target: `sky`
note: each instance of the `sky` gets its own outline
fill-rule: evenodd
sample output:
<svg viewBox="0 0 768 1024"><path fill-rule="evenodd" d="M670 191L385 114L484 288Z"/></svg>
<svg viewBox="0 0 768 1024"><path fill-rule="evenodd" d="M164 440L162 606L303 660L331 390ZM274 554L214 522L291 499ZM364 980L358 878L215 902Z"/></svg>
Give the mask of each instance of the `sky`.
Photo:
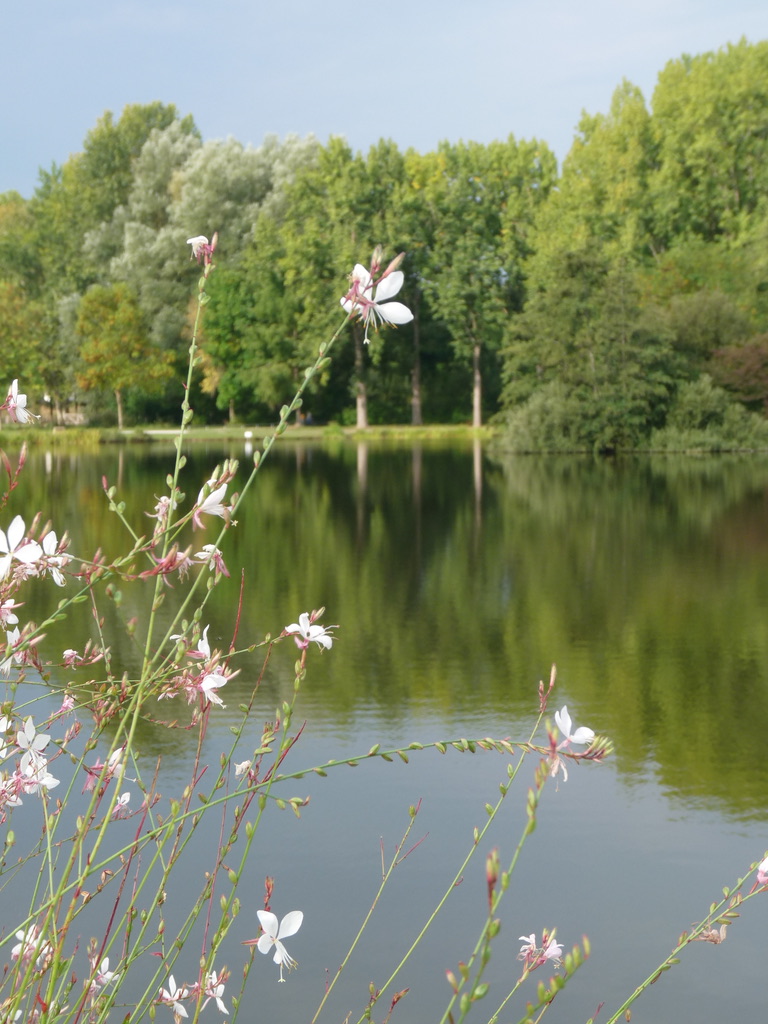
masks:
<svg viewBox="0 0 768 1024"><path fill-rule="evenodd" d="M0 111L0 192L14 189L28 198L36 186L39 172L81 150L85 135L106 109L118 114L127 103L172 102L182 115L192 114L205 140L229 137L258 146L267 134L315 134L323 143L332 135L343 135L354 149L365 151L381 138L392 138L401 149L433 150L441 140L488 142L509 137L546 140L561 162L568 152L582 112L607 112L614 89L626 78L641 89L649 105L658 74L669 60L718 49L745 36L752 43L768 38L768 2L761 0L384 0L364 8L350 0L27 0L8 5L3 14L4 88Z"/></svg>

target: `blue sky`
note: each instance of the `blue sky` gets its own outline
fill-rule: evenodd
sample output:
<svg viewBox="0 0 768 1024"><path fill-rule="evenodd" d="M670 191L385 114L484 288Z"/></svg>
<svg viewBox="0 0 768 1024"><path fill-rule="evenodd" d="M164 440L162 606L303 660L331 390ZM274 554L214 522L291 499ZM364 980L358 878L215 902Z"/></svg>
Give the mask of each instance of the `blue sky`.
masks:
<svg viewBox="0 0 768 1024"><path fill-rule="evenodd" d="M640 87L649 103L657 75L669 59L716 49L743 36L753 43L768 37L767 0L440 0L386 0L365 6L350 0L113 0L26 0L3 11L5 97L0 105L0 192L14 188L27 197L36 186L38 168L65 161L106 108L118 114L125 104L162 100L193 116L205 139L233 137L258 146L266 133L344 135L355 149L365 150L382 137L393 138L402 149L432 150L441 139L488 141L509 136L547 140L561 161L569 149L581 112L607 111L614 88L625 78Z"/></svg>

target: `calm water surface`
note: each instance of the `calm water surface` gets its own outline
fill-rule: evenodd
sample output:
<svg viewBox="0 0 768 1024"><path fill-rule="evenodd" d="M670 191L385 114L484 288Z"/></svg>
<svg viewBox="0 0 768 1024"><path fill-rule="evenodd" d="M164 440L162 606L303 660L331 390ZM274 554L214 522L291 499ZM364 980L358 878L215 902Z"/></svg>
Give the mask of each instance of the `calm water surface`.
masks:
<svg viewBox="0 0 768 1024"><path fill-rule="evenodd" d="M487 976L493 987L482 1008L489 1015L518 973L519 936L555 926L567 949L587 933L594 953L546 1018L554 1022L586 1021L605 1000L604 1017L654 968L686 929L768 848L768 775L764 739L768 725L768 461L758 459L593 461L579 458L495 461L478 448L405 448L344 444L318 448L292 441L267 465L222 550L233 574L206 609L214 647L228 645L245 568L240 644L255 642L320 604L340 629L332 653L312 652L298 713L307 726L288 767L305 768L384 744L491 735L523 740L537 708L536 686L556 662L559 678L552 710L567 703L574 720L614 739L616 755L604 766L582 766L544 794L537 831L526 844L501 914L503 924ZM286 985L275 985L275 967L263 957L248 983L258 1013L243 1020L308 1020L370 905L380 877L380 841L390 856L407 823L409 805L422 801L414 837L426 839L399 868L323 1019L359 1019L371 980L381 984L401 958L453 875L507 772L501 755L415 753L408 764L375 762L289 783L284 794L312 796L301 818L274 811L250 867L253 907L244 907L222 961L236 970L244 955L240 940L254 935L265 875L275 876L274 910L304 909L305 925L288 947L301 963ZM60 533L69 528L74 554L117 553L124 546L119 521L106 509L101 475L117 486L136 532L150 532L149 512L172 464L168 449L78 456L34 455L4 517L40 508ZM719 947L700 943L635 1006L633 1019L663 1022L764 1019L767 1002L763 965L768 903L753 901ZM439 1021L449 994L444 974L470 953L485 917L484 857L494 844L508 863L520 834L532 761L426 943L394 987L411 989L392 1021ZM273 656L257 697L253 739L291 689L293 655L285 644ZM146 620L145 593L138 584L125 584L120 612L106 611L114 656L130 672L139 656L119 617ZM208 756L215 761L260 668L255 655L222 693L229 706L212 717ZM164 775L182 777L193 747L192 735L148 726L139 743L143 757L164 757ZM79 605L72 620L48 631L50 648L80 647L94 632L90 609ZM244 454L193 448L183 482L191 500L222 456ZM30 618L51 609L62 594L36 583ZM182 884L168 899L169 915L184 904ZM197 886L205 857L186 866ZM197 953L174 975L193 977ZM173 589L163 610L168 622L180 589ZM217 521L194 541L213 541ZM522 1000L502 1020L524 1016Z"/></svg>

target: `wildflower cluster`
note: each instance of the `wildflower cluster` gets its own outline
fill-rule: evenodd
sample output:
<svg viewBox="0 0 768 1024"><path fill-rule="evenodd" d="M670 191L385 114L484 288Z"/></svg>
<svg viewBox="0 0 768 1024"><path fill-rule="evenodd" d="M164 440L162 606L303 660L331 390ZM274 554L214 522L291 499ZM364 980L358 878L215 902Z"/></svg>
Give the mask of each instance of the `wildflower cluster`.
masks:
<svg viewBox="0 0 768 1024"><path fill-rule="evenodd" d="M173 515L178 509L180 496L176 494L158 497L153 512L145 514L156 521L148 552L152 564L151 568L140 572L139 578L147 579L153 576L168 577L176 573L182 581L193 567L207 566L211 571L229 576L221 551L216 545L208 544L193 555L191 544L181 550L178 542L166 543L169 533L174 528ZM231 517L232 508L237 502L237 494L230 498L230 504L223 503L229 486L237 473L238 465L237 460L226 460L223 466L216 469L211 477L200 489L197 500L187 518L191 519L194 529L206 528L202 516L217 516L224 520L227 528L233 524ZM110 489L105 482L105 490L109 495Z"/></svg>
<svg viewBox="0 0 768 1024"><path fill-rule="evenodd" d="M20 627L16 611L25 604L16 600L19 591L28 580L47 575L61 588L65 585L64 569L72 559L65 553L68 543L66 535L60 542L55 531L46 529L39 541L29 535L22 517L18 515L11 520L6 532L0 528L0 629L4 634L4 643L0 643L0 675L8 679L13 665L22 666L36 663L34 625Z"/></svg>
<svg viewBox="0 0 768 1024"><path fill-rule="evenodd" d="M169 819L172 826L158 838L153 809L159 800L159 763L150 785L143 781L131 738L139 716L147 717L153 699L183 696L194 708L192 723L204 725L211 710L225 708L220 691L241 671L233 667L234 639L226 651L213 647L210 624L201 623L202 610L213 587L229 575L222 548L225 532L237 525L234 513L241 499L232 489L239 466L231 459L208 474L190 508L177 483L184 460L179 446L174 472L168 476L168 491L155 498L149 538L131 528L116 488L103 481L109 509L124 522L133 541L128 553L111 561L99 549L74 569L68 539L34 518L30 529L18 514L0 532L0 670L16 689L30 666L47 678L58 665L70 674L103 663L103 682L69 680L56 713L48 713L47 724L69 717L63 738L55 741L30 713L22 717L9 700L0 719L0 821L34 793L45 802L64 777L52 766L74 763L83 783L64 782L78 824L71 839L63 839L64 803L47 821L50 848L59 849L72 842L74 851L61 875L52 873L48 894L36 894L10 955L16 971L7 976L11 994L4 1004L9 1020L37 1020L44 1004L53 1016L69 1011L70 1003L51 992L72 993L72 984L53 980L64 977L59 965L67 960L75 967L74 951L65 951L73 915L122 876L102 939L91 938L81 1000L91 1020L101 1020L147 941L139 942L135 953L125 944L119 965L110 966L111 924L122 917L121 903L128 898L127 923L137 915L136 898L124 884L132 864L136 866L135 892L141 892L140 852L146 844L171 843L152 913L142 909L148 923L166 901L165 883L183 842L185 822L193 832L200 818L190 816L190 802L206 767L196 764L191 782ZM145 626L146 657L138 680L118 668L103 633L103 618L96 611L96 586L103 581L117 600L116 581L144 581L155 588L153 609ZM27 582L44 576L63 589L69 582L78 601L86 595L93 605L99 638L72 639L60 658L45 662L41 648L48 623L19 622ZM243 804L235 816L233 837L222 842L207 878L216 879L243 823L243 812L258 793L263 800L271 788L274 769L261 765L277 742L277 762L294 741L287 733L290 708L265 729L254 756L238 762L231 754L223 758L218 787L231 763ZM211 1002L223 1015L230 1013L225 998L228 968L213 969L213 956L228 928L227 914L203 949L199 979L177 985L173 971L149 999L169 1007L177 1021L191 1015L191 1002L201 1011ZM263 933L254 941L260 952L270 952L282 975L296 966L283 941L299 929L304 914L294 910L279 923L267 908L259 913ZM200 589L191 623L176 613L176 632L154 640L155 618L166 588L191 576L190 598ZM333 628L319 624L320 611L312 611L283 629L276 640L292 636L305 655L312 642L325 651L333 646ZM94 878L105 828L129 816L137 820L134 841ZM14 422L24 425L37 420L14 379L1 407ZM200 309L206 300L203 283L213 269L216 236L190 238L194 256L205 267L199 297ZM197 544L183 543L183 530L206 531L217 518L221 524L219 535ZM107 723L113 723L109 750L89 756ZM46 1004L27 988L30 976L46 980ZM23 448L15 477L4 455L11 494L27 456ZM92 719L92 734L73 746L89 714ZM131 780L141 789L141 800L135 801L124 783ZM182 432L192 413L185 397ZM208 902L203 893L193 914L200 914ZM297 812L305 801L292 797L288 803ZM128 780L129 761L137 777ZM247 714L236 735L243 736ZM127 623L133 633L139 624L134 620ZM249 832L245 852L254 840Z"/></svg>
<svg viewBox="0 0 768 1024"><path fill-rule="evenodd" d="M16 515L5 530L0 529L0 635L4 638L0 645L0 676L9 679L14 668L21 674L27 665L39 667L36 628L33 622L20 626L17 612L26 603L17 599L29 579L49 576L57 586L63 587L66 581L63 571L72 559L65 553L68 541L65 536L60 542L55 531L45 528L38 540L34 538L20 515ZM0 720L0 821L5 821L8 809L22 805L24 796L44 793L60 784L49 770L49 760L45 753L51 737L37 731L32 714L16 725L12 716L4 714ZM14 381L5 405L20 422L26 422L20 411L25 410L26 398L18 393L18 382ZM18 757L12 769L8 763L15 753Z"/></svg>
<svg viewBox="0 0 768 1024"><path fill-rule="evenodd" d="M220 1013L228 1016L229 1012L223 1000L225 986L229 978L229 972L225 967L219 974L214 970L205 973L201 981L190 984L177 985L173 973L168 976L167 987L161 987L157 999L158 1004L163 1004L171 1008L176 1020L189 1017L189 1013L184 1005L185 1001L197 1003L202 999L201 1010L205 1008L209 1002L214 1001Z"/></svg>
<svg viewBox="0 0 768 1024"><path fill-rule="evenodd" d="M554 966L559 966L562 962L563 946L556 941L554 932L550 933L544 930L541 945L537 944L535 933L520 936L520 940L524 943L517 958L523 961L526 971L531 971L542 965L550 963Z"/></svg>
<svg viewBox="0 0 768 1024"><path fill-rule="evenodd" d="M217 691L237 674L237 670L233 671L221 664L222 654L217 650L212 652L208 640L209 624L203 631L194 650L187 649L186 653L191 662L178 674L173 677L170 683L159 696L163 698L172 698L182 691L190 704L202 702L203 709L212 702L220 707L225 706ZM184 637L180 634L173 634L170 639L177 641L184 648Z"/></svg>

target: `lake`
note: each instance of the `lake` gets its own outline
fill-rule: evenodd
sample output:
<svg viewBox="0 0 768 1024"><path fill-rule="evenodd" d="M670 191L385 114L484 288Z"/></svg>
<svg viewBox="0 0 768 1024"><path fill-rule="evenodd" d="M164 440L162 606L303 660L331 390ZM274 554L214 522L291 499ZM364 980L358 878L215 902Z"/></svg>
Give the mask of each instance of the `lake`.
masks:
<svg viewBox="0 0 768 1024"><path fill-rule="evenodd" d="M339 624L332 652L311 651L294 725L307 724L284 769L294 771L365 752L377 741L386 747L489 735L523 741L537 714L537 686L558 665L549 715L566 703L575 721L613 739L616 753L603 765L582 764L545 787L536 832L528 839L499 914L503 925L486 976L492 990L471 1016L485 1021L520 972L518 937L553 927L567 949L588 934L593 955L546 1015L551 1023L587 1020L604 1000L604 1020L735 880L768 850L768 772L764 740L768 718L768 460L761 457L616 459L518 457L500 461L478 446L336 442L317 446L290 439L270 457L221 548L231 572L206 609L211 645L226 648L232 636L244 568L239 647L277 633L302 612L325 605L324 623ZM222 957L236 973L246 954L239 941L256 935L265 875L275 876L275 912L303 909L304 927L287 945L301 965L285 985L275 985L277 969L265 956L256 963L247 989L259 1011L243 1020L309 1020L374 897L381 875L380 842L390 857L407 824L409 806L422 802L411 840L425 838L400 866L321 1019L358 1021L371 983L384 983L449 883L507 776L508 755L412 751L408 764L375 760L286 783L284 795L311 797L300 818L272 809L250 865L253 908L244 906ZM108 558L126 547L118 518L107 510L101 476L116 485L137 533L151 532L150 512L171 468L171 448L153 445L142 451L111 449L77 455L34 452L0 523L40 510L58 532L70 530L72 554L89 557L99 545ZM763 964L766 903L750 901L722 944L698 943L633 1006L633 1019L665 1022L763 1019L765 1003ZM393 987L411 990L393 1012L393 1022L440 1021L450 993L444 974L469 955L486 915L485 856L495 846L506 866L519 839L536 760L530 758L434 928ZM255 700L252 746L278 702L291 696L296 649L288 641L273 653ZM212 714L205 751L214 763L260 670L258 652L240 659L241 674L222 691L227 707ZM148 587L126 582L120 610L105 609L113 658L129 672L138 665L138 647L119 620L146 620ZM148 763L160 755L169 793L190 762L194 737L147 723L138 744ZM44 653L51 658L95 635L91 610L78 604L71 619L48 630ZM182 484L190 502L221 458L246 456L237 444L225 451L191 446ZM40 619L63 595L49 581L35 581L22 617ZM499 1019L517 1021L545 968L541 968ZM184 906L184 885L168 895L169 928ZM168 623L183 586L173 585L160 612ZM204 853L183 868L199 889ZM193 978L199 947L174 975ZM220 523L217 518L194 542L213 542ZM373 1015L382 1020L390 1001L384 998Z"/></svg>

